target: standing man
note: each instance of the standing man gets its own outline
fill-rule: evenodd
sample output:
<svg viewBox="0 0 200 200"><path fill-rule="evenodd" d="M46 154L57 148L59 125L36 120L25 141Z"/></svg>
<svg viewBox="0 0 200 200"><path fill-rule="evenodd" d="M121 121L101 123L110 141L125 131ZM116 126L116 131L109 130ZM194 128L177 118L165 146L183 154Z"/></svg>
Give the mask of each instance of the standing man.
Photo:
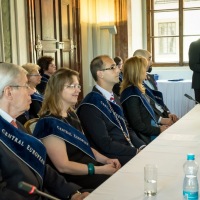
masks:
<svg viewBox="0 0 200 200"><path fill-rule="evenodd" d="M189 66L192 71L193 71L192 82L192 87L194 90L195 96L195 100L198 102L200 102L200 39L198 39L198 40L191 43L189 49Z"/></svg>
<svg viewBox="0 0 200 200"><path fill-rule="evenodd" d="M59 198L67 200L67 199L80 200L84 198L88 193L77 194L77 190L81 187L71 183L67 183L63 177L59 175L49 166L45 164L46 160L46 150L43 144L37 139L25 133L22 127L16 120L17 117L29 109L31 101L30 95L34 92L27 83L28 81L26 76L27 72L22 67L8 63L0 63L0 78L1 82L0 87L0 200L40 200L44 199L40 195L34 194L30 194L22 190L18 189L18 183L23 181L35 186L40 190L46 190Z"/></svg>
<svg viewBox="0 0 200 200"><path fill-rule="evenodd" d="M86 135L90 143L93 147L104 155L113 158L118 158L121 164L123 165L136 155L141 149L145 147L144 142L140 140L134 132L127 127L126 122L119 100L116 95L112 93L113 86L119 81L119 77L120 69L116 65L113 59L106 55L102 55L95 58L91 61L90 67L91 73L93 77L97 84L95 85L93 89L84 99L80 105L77 111L79 117Z"/></svg>

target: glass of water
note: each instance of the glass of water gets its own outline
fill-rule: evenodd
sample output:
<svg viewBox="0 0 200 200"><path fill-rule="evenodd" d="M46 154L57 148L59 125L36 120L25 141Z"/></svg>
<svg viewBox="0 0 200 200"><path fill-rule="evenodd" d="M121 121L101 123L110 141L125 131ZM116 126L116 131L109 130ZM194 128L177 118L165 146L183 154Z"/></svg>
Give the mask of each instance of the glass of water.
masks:
<svg viewBox="0 0 200 200"><path fill-rule="evenodd" d="M155 196L157 193L157 166L153 164L147 164L146 166L145 164L144 171L144 191L145 195L150 196Z"/></svg>

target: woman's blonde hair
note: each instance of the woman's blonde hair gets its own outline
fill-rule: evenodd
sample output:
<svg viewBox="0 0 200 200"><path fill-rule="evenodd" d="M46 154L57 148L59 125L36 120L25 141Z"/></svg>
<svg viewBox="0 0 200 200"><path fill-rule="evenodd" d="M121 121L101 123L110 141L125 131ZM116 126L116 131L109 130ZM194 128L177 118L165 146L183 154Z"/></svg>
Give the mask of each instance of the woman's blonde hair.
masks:
<svg viewBox="0 0 200 200"><path fill-rule="evenodd" d="M125 61L123 69L123 80L121 84L121 87L120 92L121 92L126 88L131 85L133 85L139 88L139 90L143 93L145 93L145 89L142 84L142 75L144 68L146 72L146 68L148 64L148 63L147 59L141 56L133 56Z"/></svg>
<svg viewBox="0 0 200 200"><path fill-rule="evenodd" d="M36 64L32 63L27 63L21 66L29 73L27 75L31 74L35 71L38 70L39 71L40 70L40 66Z"/></svg>
<svg viewBox="0 0 200 200"><path fill-rule="evenodd" d="M61 94L64 88L64 85L67 83L72 84L73 82L73 76L77 76L75 77L79 78L79 73L76 71L70 69L64 68L60 68L62 69L59 69L52 75L48 81L45 91L44 95L44 99L42 105L42 107L39 113L39 116L41 116L47 113L52 114L56 116L61 116L62 106L61 99L60 101Z"/></svg>

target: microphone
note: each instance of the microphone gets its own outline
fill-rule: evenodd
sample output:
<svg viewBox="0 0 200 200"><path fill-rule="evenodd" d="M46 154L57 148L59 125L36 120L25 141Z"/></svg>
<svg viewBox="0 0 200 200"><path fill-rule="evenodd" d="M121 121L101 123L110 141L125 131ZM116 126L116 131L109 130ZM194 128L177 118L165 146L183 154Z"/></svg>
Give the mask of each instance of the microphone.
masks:
<svg viewBox="0 0 200 200"><path fill-rule="evenodd" d="M18 188L27 192L30 194L38 194L42 196L49 198L47 199L58 200L62 200L60 199L59 199L50 195L46 193L42 192L36 188L36 187L25 182L22 182L22 181L18 183Z"/></svg>
<svg viewBox="0 0 200 200"><path fill-rule="evenodd" d="M191 100L196 102L198 104L200 104L200 103L187 94L184 94L184 96Z"/></svg>

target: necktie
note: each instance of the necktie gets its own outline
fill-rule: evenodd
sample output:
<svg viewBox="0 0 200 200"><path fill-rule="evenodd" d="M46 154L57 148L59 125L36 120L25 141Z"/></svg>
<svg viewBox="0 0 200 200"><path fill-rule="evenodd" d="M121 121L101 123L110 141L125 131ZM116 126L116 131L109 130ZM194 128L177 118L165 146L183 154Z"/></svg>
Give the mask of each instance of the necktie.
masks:
<svg viewBox="0 0 200 200"><path fill-rule="evenodd" d="M114 95L112 94L110 98L110 101L114 103L116 103L114 99Z"/></svg>
<svg viewBox="0 0 200 200"><path fill-rule="evenodd" d="M14 127L18 128L17 123L13 120L12 119L11 123Z"/></svg>

